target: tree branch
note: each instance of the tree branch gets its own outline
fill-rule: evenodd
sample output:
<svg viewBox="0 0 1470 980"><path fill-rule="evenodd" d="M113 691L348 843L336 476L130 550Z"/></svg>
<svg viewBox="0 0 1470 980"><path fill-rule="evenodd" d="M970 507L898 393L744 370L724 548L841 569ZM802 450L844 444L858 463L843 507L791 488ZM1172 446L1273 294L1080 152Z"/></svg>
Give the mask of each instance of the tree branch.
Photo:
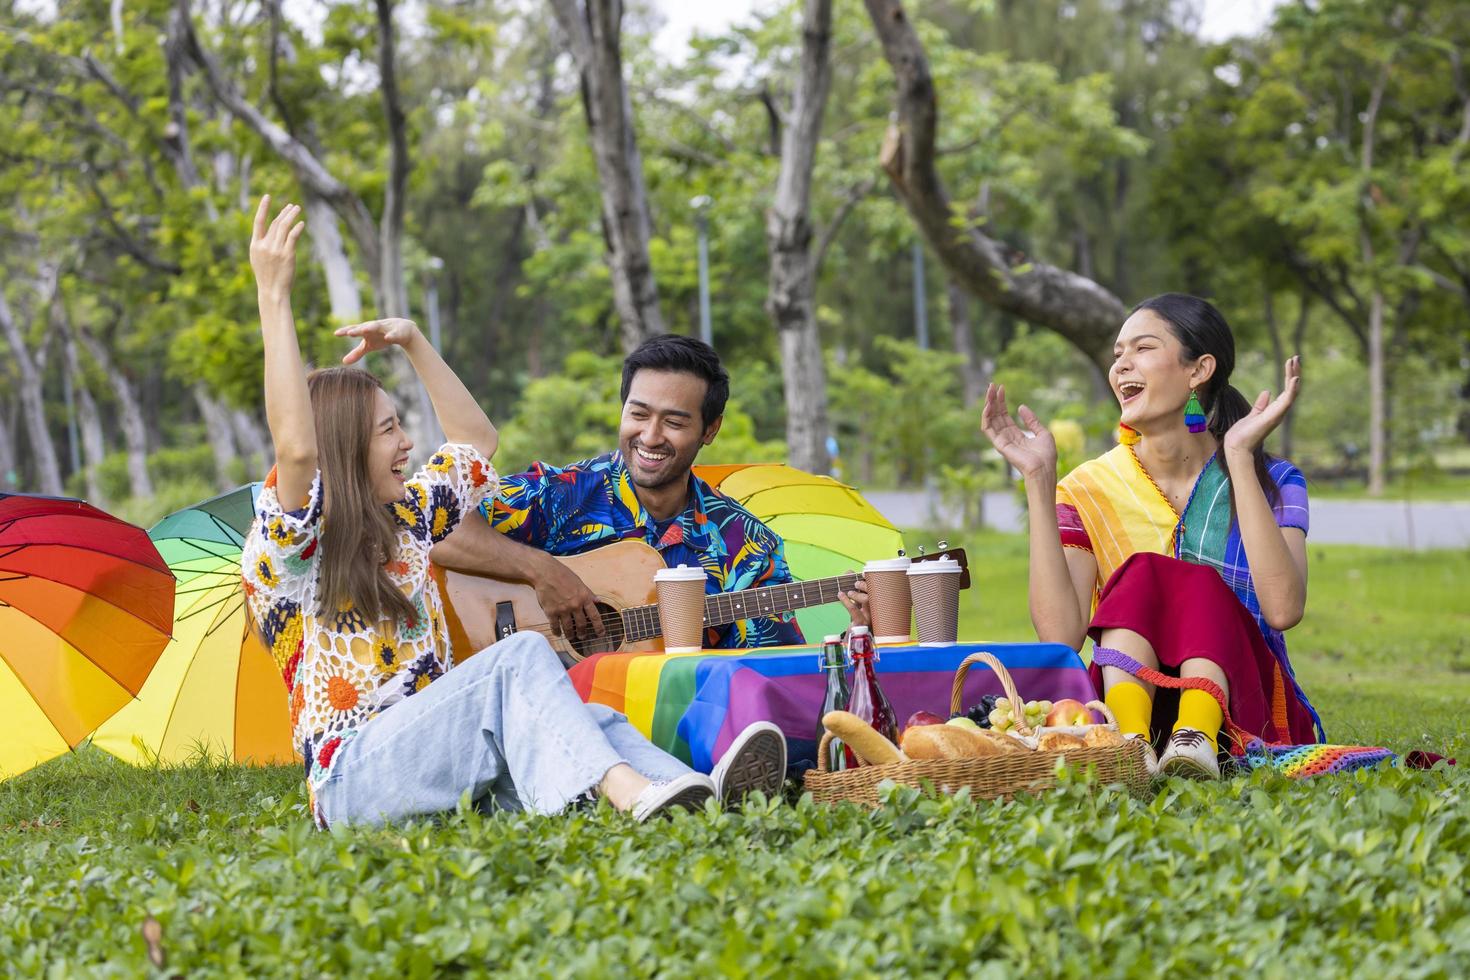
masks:
<svg viewBox="0 0 1470 980"><path fill-rule="evenodd" d="M890 125L879 160L900 198L904 201L923 236L953 277L977 298L996 308L1059 333L1101 367L1108 362L1111 340L1127 312L1123 302L1100 284L1066 270L1039 262L1011 263L1005 246L959 218L936 168L937 99L924 48L899 0L865 0L865 4L897 83L897 119Z"/></svg>
<svg viewBox="0 0 1470 980"><path fill-rule="evenodd" d="M840 203L832 218L820 233L813 253L812 266L812 273L814 277L819 274L827 253L844 222L859 202L868 196L876 185L877 177L870 176L851 186Z"/></svg>
<svg viewBox="0 0 1470 980"><path fill-rule="evenodd" d="M380 268L380 250L377 227L365 203L345 184L328 171L324 164L302 143L268 118L246 99L226 76L217 59L202 44L193 26L190 0L176 0L175 14L183 41L189 54L203 69L210 88L216 98L230 113L243 122L271 147L290 167L302 184L330 204L347 225L369 269Z"/></svg>

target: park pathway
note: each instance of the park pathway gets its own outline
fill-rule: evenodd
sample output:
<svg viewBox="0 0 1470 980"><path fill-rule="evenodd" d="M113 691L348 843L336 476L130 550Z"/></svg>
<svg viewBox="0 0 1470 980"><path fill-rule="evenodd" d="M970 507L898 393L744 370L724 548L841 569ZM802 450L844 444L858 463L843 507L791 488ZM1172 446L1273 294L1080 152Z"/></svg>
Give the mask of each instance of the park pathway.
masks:
<svg viewBox="0 0 1470 980"><path fill-rule="evenodd" d="M1322 499L1312 500L1310 542L1321 544L1356 544L1424 550L1470 547L1470 502L1418 502ZM945 504L923 491L867 491L863 495L891 521L901 527L954 527L959 523L959 508ZM984 494L984 522L987 527L1004 531L1025 531L1025 514L1014 493L998 491Z"/></svg>

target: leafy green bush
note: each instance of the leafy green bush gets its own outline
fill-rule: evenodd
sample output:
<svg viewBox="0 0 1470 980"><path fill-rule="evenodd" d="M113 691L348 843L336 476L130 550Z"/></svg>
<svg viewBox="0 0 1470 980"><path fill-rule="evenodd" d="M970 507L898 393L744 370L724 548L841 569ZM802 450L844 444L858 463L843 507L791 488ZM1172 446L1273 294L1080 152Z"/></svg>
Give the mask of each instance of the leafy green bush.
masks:
<svg viewBox="0 0 1470 980"><path fill-rule="evenodd" d="M1294 783L1268 773L1218 784L1173 781L1149 801L1072 780L1045 796L995 804L894 789L878 811L751 800L741 812L706 812L640 827L608 808L558 818L462 811L443 820L380 830L317 832L309 827L295 769L257 771L207 766L153 773L95 759L0 787L0 958L22 975L134 975L147 972L143 921L157 919L169 973L188 975L661 975L824 976L1044 974L1274 976L1349 974L1457 976L1470 958L1470 900L1462 884L1470 842L1470 810L1462 776L1385 770Z"/></svg>

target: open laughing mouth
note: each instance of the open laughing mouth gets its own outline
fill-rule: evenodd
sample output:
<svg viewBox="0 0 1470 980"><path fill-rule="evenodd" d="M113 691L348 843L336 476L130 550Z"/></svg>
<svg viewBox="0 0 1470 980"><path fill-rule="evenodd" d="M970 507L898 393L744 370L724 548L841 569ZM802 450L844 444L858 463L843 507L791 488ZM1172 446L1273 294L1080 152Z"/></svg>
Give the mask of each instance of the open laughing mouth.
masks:
<svg viewBox="0 0 1470 980"><path fill-rule="evenodd" d="M406 457L393 464L392 469L393 474L400 480L404 479L408 464L408 459Z"/></svg>
<svg viewBox="0 0 1470 980"><path fill-rule="evenodd" d="M648 450L640 446L635 446L634 451L637 458L644 466L651 467L657 467L669 459L673 453L665 452L656 452Z"/></svg>
<svg viewBox="0 0 1470 980"><path fill-rule="evenodd" d="M1143 392L1145 386L1140 382L1133 381L1119 382L1118 389L1122 402L1125 404L1132 400Z"/></svg>

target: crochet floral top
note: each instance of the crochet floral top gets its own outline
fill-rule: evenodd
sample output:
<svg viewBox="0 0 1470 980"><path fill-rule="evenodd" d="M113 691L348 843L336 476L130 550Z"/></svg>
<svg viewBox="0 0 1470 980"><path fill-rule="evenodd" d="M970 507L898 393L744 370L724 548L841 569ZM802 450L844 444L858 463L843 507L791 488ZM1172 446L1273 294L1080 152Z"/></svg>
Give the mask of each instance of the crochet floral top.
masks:
<svg viewBox="0 0 1470 980"><path fill-rule="evenodd" d="M398 530L395 559L385 566L390 579L412 603L415 613L410 621L386 619L371 624L350 605L318 615L319 534L322 522L321 473L315 476L305 508L286 512L277 497L274 470L258 496L256 518L244 543L241 568L250 612L281 671L289 693L294 742L303 754L314 814L316 790L330 775L337 752L373 716L425 687L452 666L452 653L439 590L429 573L430 546L444 538L498 486L498 476L484 456L470 445L446 444L408 480L405 499L388 506Z"/></svg>

